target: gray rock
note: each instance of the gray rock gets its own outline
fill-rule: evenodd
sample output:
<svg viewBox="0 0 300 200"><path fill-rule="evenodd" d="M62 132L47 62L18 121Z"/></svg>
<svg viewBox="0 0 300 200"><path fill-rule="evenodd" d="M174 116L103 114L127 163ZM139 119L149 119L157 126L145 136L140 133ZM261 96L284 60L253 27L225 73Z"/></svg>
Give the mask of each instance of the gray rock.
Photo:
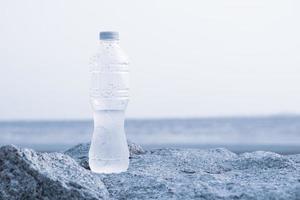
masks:
<svg viewBox="0 0 300 200"><path fill-rule="evenodd" d="M127 141L129 150L130 156L131 157L135 155L139 155L147 153L146 152L141 146L130 141Z"/></svg>
<svg viewBox="0 0 300 200"><path fill-rule="evenodd" d="M88 162L88 152L90 147L90 143L81 143L83 144L79 144L67 150L65 153L73 158L82 166L87 169L90 169ZM127 141L130 155L130 158L135 155L138 155L146 153L146 152L141 146L136 144L129 141Z"/></svg>
<svg viewBox="0 0 300 200"><path fill-rule="evenodd" d="M21 149L11 145L9 146L4 146L0 148L0 199L3 200L23 199L21 200L32 199L48 199L46 200L57 199L108 199L108 192L100 178L98 176L94 176L90 171L86 170L77 164L73 159L66 155L59 153L39 153L29 149Z"/></svg>
<svg viewBox="0 0 300 200"><path fill-rule="evenodd" d="M130 165L128 171L120 174L94 174L82 167L87 167L88 144L80 144L65 152L69 155L58 153L39 153L32 150L22 149L12 146L5 146L0 148L0 199L83 199L202 199L220 199L224 200L235 199L259 199L283 199L300 200L300 155L293 155L283 156L275 153L258 151L251 153L246 153L238 155L222 148L205 150L193 149L159 149L145 152L136 145L130 144L128 148L132 147ZM68 155L73 156L76 160L71 159Z"/></svg>
<svg viewBox="0 0 300 200"><path fill-rule="evenodd" d="M134 155L130 161L130 165L128 171L120 174L98 174L106 186L112 198L119 199L206 199L212 200L217 199L227 200L232 199L242 199L249 200L257 199L261 200L268 199L277 200L281 199L300 200L300 166L298 162L300 159L300 155L284 156L274 153L260 151L238 155L222 148L205 150L191 149L160 149L149 151L144 154L138 155Z"/></svg>

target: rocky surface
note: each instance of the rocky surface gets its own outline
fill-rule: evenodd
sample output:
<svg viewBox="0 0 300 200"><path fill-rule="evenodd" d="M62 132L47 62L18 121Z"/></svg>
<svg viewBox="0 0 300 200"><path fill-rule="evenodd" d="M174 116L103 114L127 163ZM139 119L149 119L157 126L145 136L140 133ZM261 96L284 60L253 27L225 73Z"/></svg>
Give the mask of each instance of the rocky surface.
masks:
<svg viewBox="0 0 300 200"><path fill-rule="evenodd" d="M238 155L220 147L219 149L202 150L192 149L161 149L149 151L144 154L138 155L132 155L129 169L126 173L105 175L103 174L98 175L102 180L106 186L112 198L119 199L221 199L243 199L247 200L258 199L283 199L300 200L300 155L283 156L272 152L264 152L260 151ZM87 152L80 152L87 155ZM76 153L76 148L72 150Z"/></svg>
<svg viewBox="0 0 300 200"><path fill-rule="evenodd" d="M77 164L73 159L66 155L59 153L40 153L27 149L21 149L11 145L9 146L4 146L0 148L0 200L12 200L16 199L20 200L33 199L48 199L46 200L57 199L108 199L108 192L99 176L95 176L89 171Z"/></svg>
<svg viewBox="0 0 300 200"><path fill-rule="evenodd" d="M131 155L130 166L127 172L116 174L95 174L84 168L88 168L87 157L89 144L78 145L67 151L65 155L58 153L37 153L31 150L20 149L13 146L7 146L0 148L0 199L99 199L103 198L116 199L216 199L224 200L235 199L253 200L258 199L269 199L275 200L283 199L300 200L300 154L284 156L274 153L260 151L238 155L222 148L205 150L193 149L158 149L145 152L140 146L131 144ZM73 157L82 167L80 167L69 155Z"/></svg>
<svg viewBox="0 0 300 200"><path fill-rule="evenodd" d="M77 145L72 148L68 149L65 153L73 158L82 166L87 169L91 169L90 168L88 164L88 152L90 147L90 143L83 143ZM133 155L138 155L146 153L141 146L131 142L132 141L127 141L130 155L130 159Z"/></svg>

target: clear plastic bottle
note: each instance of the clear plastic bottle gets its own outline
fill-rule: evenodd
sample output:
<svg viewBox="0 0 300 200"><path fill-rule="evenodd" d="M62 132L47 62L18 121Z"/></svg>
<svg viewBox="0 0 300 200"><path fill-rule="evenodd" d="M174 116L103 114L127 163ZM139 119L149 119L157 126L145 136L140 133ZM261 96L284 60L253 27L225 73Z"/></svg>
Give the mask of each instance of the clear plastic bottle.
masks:
<svg viewBox="0 0 300 200"><path fill-rule="evenodd" d="M100 40L98 52L93 58L91 64L91 82L90 99L94 113L94 130L89 153L89 164L92 171L99 173L119 173L127 170L129 163L129 154L124 127L125 112L129 99L129 77L128 58L121 49L119 45L119 34L116 32L100 32Z"/></svg>

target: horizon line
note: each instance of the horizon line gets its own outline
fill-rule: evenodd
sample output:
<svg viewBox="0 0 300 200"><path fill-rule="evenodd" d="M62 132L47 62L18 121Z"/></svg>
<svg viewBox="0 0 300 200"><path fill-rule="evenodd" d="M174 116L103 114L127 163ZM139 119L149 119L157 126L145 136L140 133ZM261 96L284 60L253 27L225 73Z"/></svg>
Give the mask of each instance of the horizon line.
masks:
<svg viewBox="0 0 300 200"><path fill-rule="evenodd" d="M126 120L135 121L142 120L140 121L154 120L152 121L159 120L185 120L206 119L225 119L246 118L271 118L296 117L300 117L300 113L284 113L280 114L268 114L238 115L224 115L204 116L200 116L172 117L128 117L124 119ZM25 119L0 119L0 123L3 122L70 122L75 121L73 122L80 121L93 121L93 120L92 116L91 118L59 118L39 119L35 118L29 119L23 118Z"/></svg>

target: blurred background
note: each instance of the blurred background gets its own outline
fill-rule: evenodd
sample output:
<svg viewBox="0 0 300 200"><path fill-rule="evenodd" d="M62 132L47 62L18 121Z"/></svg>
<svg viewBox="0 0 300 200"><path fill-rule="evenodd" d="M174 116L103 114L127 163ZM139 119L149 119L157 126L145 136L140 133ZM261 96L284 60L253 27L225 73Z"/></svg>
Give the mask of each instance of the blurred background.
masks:
<svg viewBox="0 0 300 200"><path fill-rule="evenodd" d="M174 147L207 148L224 146L236 152L259 150L270 150L282 153L300 153L300 147L300 40L299 12L300 2L295 0L223 0L201 1L191 0L183 1L159 0L145 1L132 0L126 1L113 1L91 0L85 1L57 0L48 1L30 0L0 0L0 144L15 144L43 151L63 150L77 143L89 141L92 133L92 112L89 101L89 58L96 52L99 32L110 30L119 31L121 48L130 56L131 66L131 97L127 112L126 131L129 139L142 145L146 148Z"/></svg>

